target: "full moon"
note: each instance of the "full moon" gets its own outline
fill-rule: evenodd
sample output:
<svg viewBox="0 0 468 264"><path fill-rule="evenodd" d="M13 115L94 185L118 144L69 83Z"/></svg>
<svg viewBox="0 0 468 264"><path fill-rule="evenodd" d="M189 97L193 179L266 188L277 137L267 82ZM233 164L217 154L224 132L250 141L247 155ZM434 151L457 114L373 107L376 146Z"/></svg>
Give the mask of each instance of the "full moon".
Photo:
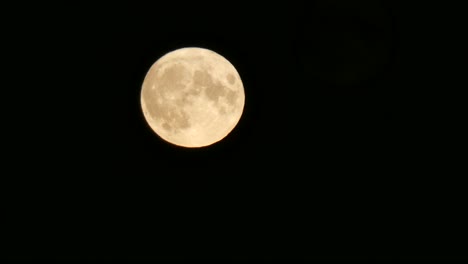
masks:
<svg viewBox="0 0 468 264"><path fill-rule="evenodd" d="M216 143L226 137L234 128L241 118L245 102L245 96L243 84L237 70L227 59L211 50L200 48L191 47L176 50L165 54L152 65L145 77L141 92L141 105L144 116L151 129L164 140L175 145L191 148L202 147Z"/></svg>

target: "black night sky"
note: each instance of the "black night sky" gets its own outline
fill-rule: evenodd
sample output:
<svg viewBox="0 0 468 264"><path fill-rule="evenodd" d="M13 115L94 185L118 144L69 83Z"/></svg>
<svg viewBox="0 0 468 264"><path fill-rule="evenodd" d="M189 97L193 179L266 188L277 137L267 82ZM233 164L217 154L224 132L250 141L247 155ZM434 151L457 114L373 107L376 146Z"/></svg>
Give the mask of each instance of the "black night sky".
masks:
<svg viewBox="0 0 468 264"><path fill-rule="evenodd" d="M26 160L28 165L14 165L8 205L12 213L8 256L14 259L81 260L93 259L134 260L283 260L358 259L457 258L465 247L457 242L461 209L456 203L464 199L454 164L461 160L451 148L458 145L460 97L440 87L463 87L452 77L459 73L446 69L434 69L431 64L451 66L447 59L459 57L446 42L432 35L437 23L421 27L421 19L411 18L411 8L398 1L308 1L304 3L289 1L271 1L263 6L257 3L221 2L211 5L193 1L189 3L114 3L107 6L53 6L48 16L35 13L38 18L26 27L35 34L17 34L37 42L31 52L39 70L21 78L21 85L32 87L30 95L21 101L35 110L14 110L31 120L18 125L13 140L22 147L11 147L11 157L20 164ZM243 81L246 97L244 113L238 125L226 139L207 148L187 149L164 142L147 125L140 108L140 89L147 70L160 56L181 47L204 47L223 55L236 67ZM442 249L448 240L452 243L448 250Z"/></svg>

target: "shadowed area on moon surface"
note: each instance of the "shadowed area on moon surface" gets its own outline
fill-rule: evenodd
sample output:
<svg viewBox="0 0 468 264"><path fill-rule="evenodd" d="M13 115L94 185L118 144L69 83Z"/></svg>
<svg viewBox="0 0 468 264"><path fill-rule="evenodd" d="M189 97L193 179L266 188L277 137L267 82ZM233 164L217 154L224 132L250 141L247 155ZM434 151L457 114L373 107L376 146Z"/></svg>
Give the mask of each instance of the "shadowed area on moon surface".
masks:
<svg viewBox="0 0 468 264"><path fill-rule="evenodd" d="M156 75L151 76L150 83L154 83L154 89L144 89L144 96L154 103L146 104L146 106L151 116L155 116L164 121L162 124L162 128L172 131L176 131L180 129L188 128L190 125L188 115L179 107L165 103L166 100L171 100L171 94L185 89L185 85L182 80L187 80L191 74L183 65L177 64L165 70L161 78L156 81L154 80ZM186 100L186 96L182 100Z"/></svg>
<svg viewBox="0 0 468 264"><path fill-rule="evenodd" d="M194 74L194 80L195 90L199 87L204 87L205 94L208 98L218 104L220 97L225 97L228 105L232 106L235 104L238 95L237 92L231 90L219 82L213 80L208 72L196 70ZM230 75L234 78L232 74Z"/></svg>
<svg viewBox="0 0 468 264"><path fill-rule="evenodd" d="M242 84L236 75L232 73L235 69L225 68L221 70L211 65L218 63L218 59L208 60L202 56L192 56L188 57L179 57L175 59L168 59L162 62L157 61L146 76L142 94L142 101L143 107L151 119L150 124L155 131L161 136L172 137L181 135L185 137L197 136L202 137L206 134L206 140L214 140L211 144L220 140L232 130L240 117L243 107L243 98L240 98L239 90L243 89ZM192 131L195 126L197 132ZM157 130L161 128L165 131Z"/></svg>

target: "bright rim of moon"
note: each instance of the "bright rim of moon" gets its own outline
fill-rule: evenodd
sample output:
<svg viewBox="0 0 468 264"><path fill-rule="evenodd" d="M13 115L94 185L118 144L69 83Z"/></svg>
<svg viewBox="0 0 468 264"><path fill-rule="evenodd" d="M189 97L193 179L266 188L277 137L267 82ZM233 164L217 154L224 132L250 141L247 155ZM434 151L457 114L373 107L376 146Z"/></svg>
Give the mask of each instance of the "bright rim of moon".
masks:
<svg viewBox="0 0 468 264"><path fill-rule="evenodd" d="M191 47L179 49L168 53L155 62L149 70L144 80L141 93L141 106L146 120L154 132L167 142L180 146L193 148L207 146L222 140L234 129L241 117L244 108L245 98L244 88L240 76L232 64L219 54L207 49Z"/></svg>

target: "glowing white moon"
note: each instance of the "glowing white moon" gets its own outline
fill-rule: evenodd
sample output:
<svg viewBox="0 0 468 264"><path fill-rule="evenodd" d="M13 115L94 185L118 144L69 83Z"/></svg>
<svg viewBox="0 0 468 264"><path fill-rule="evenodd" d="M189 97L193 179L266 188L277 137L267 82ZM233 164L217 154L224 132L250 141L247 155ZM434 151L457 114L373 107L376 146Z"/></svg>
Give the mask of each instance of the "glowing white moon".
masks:
<svg viewBox="0 0 468 264"><path fill-rule="evenodd" d="M183 48L168 53L155 62L149 70L144 80L141 93L141 105L145 118L152 130L163 139L175 145L186 147L201 147L210 145L221 140L231 132L240 120L245 102L245 96L243 84L237 71L229 61L213 51L201 48Z"/></svg>

